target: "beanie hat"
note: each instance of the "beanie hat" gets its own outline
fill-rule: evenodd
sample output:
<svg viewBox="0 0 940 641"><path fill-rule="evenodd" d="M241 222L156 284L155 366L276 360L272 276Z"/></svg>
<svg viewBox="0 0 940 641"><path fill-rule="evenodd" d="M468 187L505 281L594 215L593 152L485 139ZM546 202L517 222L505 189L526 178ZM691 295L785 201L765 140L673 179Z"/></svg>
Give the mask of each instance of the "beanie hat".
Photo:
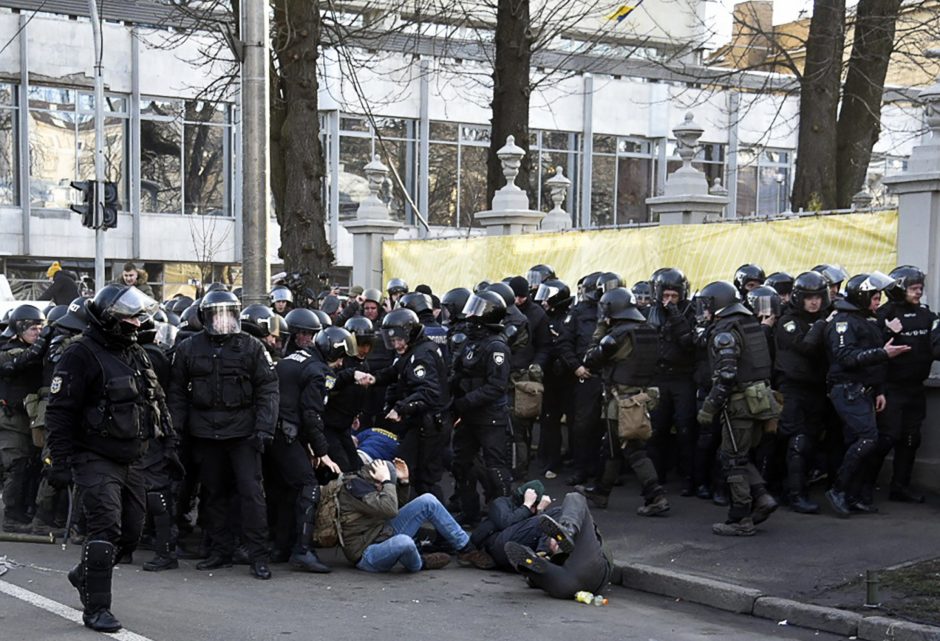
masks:
<svg viewBox="0 0 940 641"><path fill-rule="evenodd" d="M430 296L432 293L431 287L425 284L420 284L415 288L415 292L422 293Z"/></svg>
<svg viewBox="0 0 940 641"><path fill-rule="evenodd" d="M61 271L62 268L59 261L54 261L49 267L46 272L47 278L53 278L57 272Z"/></svg>
<svg viewBox="0 0 940 641"><path fill-rule="evenodd" d="M521 276L515 276L508 282L516 297L525 297L529 296L529 285L527 279Z"/></svg>
<svg viewBox="0 0 940 641"><path fill-rule="evenodd" d="M543 483L537 479L523 484L517 487L513 494L515 501L521 505L523 501L526 490L533 489L537 495L536 503L538 503L545 494L545 489Z"/></svg>

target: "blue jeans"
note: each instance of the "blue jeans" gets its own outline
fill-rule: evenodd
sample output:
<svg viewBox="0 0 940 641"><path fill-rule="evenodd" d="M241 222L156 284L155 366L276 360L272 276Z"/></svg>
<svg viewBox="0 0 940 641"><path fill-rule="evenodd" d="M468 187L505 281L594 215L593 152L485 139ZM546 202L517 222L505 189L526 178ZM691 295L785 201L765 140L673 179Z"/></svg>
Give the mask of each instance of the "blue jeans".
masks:
<svg viewBox="0 0 940 641"><path fill-rule="evenodd" d="M436 497L430 494L423 494L401 508L398 515L388 522L394 533L389 539L368 546L357 564L358 569L371 572L387 572L400 562L408 571L415 572L421 569L422 561L413 537L425 522L430 522L455 550L463 549L469 542L469 537L439 501Z"/></svg>

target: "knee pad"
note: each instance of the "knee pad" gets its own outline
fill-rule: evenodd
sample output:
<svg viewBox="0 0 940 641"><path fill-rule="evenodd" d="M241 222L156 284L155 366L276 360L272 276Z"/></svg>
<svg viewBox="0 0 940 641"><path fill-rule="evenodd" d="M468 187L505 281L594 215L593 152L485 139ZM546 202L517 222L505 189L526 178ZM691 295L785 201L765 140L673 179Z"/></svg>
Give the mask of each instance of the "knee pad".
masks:
<svg viewBox="0 0 940 641"><path fill-rule="evenodd" d="M807 455L810 449L810 440L808 436L804 434L797 434L790 438L788 444L788 454L804 457Z"/></svg>
<svg viewBox="0 0 940 641"><path fill-rule="evenodd" d="M88 570L97 571L110 571L115 562L116 548L112 543L106 541L94 540L86 543L83 550L83 562Z"/></svg>
<svg viewBox="0 0 940 641"><path fill-rule="evenodd" d="M878 443L875 439L861 439L856 442L855 447L856 452L859 457L866 457L873 453L877 447Z"/></svg>
<svg viewBox="0 0 940 641"><path fill-rule="evenodd" d="M147 508L151 515L152 516L156 517L167 513L169 508L167 498L167 494L164 492L148 492L146 496Z"/></svg>

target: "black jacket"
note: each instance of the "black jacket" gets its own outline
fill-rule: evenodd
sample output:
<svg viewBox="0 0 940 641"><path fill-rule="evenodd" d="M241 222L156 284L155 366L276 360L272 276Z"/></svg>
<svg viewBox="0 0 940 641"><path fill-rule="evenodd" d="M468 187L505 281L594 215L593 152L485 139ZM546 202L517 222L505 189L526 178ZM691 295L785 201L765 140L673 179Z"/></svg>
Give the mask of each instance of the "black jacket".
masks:
<svg viewBox="0 0 940 641"><path fill-rule="evenodd" d="M316 456L322 456L327 453L328 446L324 432L324 423L323 418L329 396L336 383L336 377L334 373L315 350L296 350L278 361L275 367L279 389L279 404L278 427L284 434L289 443L298 438L304 443L310 445Z"/></svg>
<svg viewBox="0 0 940 641"><path fill-rule="evenodd" d="M261 342L245 333L225 337L222 341L201 331L177 345L173 360L168 400L175 426L194 437L222 440L247 437L259 432L274 433L279 401L278 383L273 364Z"/></svg>
<svg viewBox="0 0 940 641"><path fill-rule="evenodd" d="M788 304L784 309L777 323L775 334L776 355L774 367L781 383L793 383L805 385L825 385L827 366L825 342L826 323L824 310L812 314Z"/></svg>
<svg viewBox="0 0 940 641"><path fill-rule="evenodd" d="M78 287L74 278L71 273L64 270L60 270L53 275L52 283L38 299L41 301L52 301L57 305L67 305L80 295Z"/></svg>
<svg viewBox="0 0 940 641"><path fill-rule="evenodd" d="M510 349L500 336L484 328L473 327L468 330L468 339L454 364L454 377L452 383L454 401L453 406L457 416L470 423L505 423L508 415L508 391L510 368Z"/></svg>
<svg viewBox="0 0 940 641"><path fill-rule="evenodd" d="M551 356L552 339L549 329L549 320L544 308L528 299L516 307L526 316L528 323L529 343L532 353L530 364L537 364L543 371L547 369Z"/></svg>
<svg viewBox="0 0 940 641"><path fill-rule="evenodd" d="M885 364L889 359L884 347L885 340L877 317L842 300L835 302L836 315L826 328L826 341L829 364L827 379L830 386L839 384L856 383L874 388L877 394L883 393L886 369Z"/></svg>
<svg viewBox="0 0 940 641"><path fill-rule="evenodd" d="M889 360L886 366L887 383L898 385L920 385L929 376L933 360L940 358L938 351L940 344L940 330L936 314L925 305L913 305L902 302L891 301L880 307L876 314L882 326L886 340L892 338L895 345L910 345L912 350ZM901 321L902 329L898 335L887 329L886 322L896 318Z"/></svg>

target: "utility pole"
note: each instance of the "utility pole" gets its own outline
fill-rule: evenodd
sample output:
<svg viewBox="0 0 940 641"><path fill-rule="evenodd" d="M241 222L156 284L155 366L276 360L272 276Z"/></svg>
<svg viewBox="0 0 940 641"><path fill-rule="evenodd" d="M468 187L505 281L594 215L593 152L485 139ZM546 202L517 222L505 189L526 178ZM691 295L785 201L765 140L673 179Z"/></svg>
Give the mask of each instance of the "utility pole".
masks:
<svg viewBox="0 0 940 641"><path fill-rule="evenodd" d="M245 305L266 302L270 278L267 250L269 212L268 203L269 164L268 151L269 129L268 109L269 101L269 38L266 0L243 0L241 37L244 43L244 57L242 63L243 174L242 179L243 261L243 300Z"/></svg>
<svg viewBox="0 0 940 641"><path fill-rule="evenodd" d="M104 228L102 224L105 174L104 159L104 88L102 68L103 48L103 36L99 19L96 0L89 0L90 14L94 37L95 63L94 67L95 147L94 163L95 169L95 196L93 221L95 221L95 289L97 293L104 287L105 281L104 244Z"/></svg>

